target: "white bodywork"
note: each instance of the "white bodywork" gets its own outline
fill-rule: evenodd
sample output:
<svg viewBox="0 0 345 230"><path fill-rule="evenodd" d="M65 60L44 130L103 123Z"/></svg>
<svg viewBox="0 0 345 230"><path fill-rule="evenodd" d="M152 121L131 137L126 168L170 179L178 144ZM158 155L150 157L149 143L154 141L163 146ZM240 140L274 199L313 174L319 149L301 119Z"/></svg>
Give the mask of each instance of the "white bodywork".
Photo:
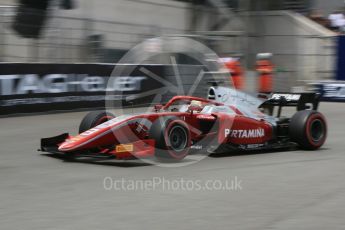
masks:
<svg viewBox="0 0 345 230"><path fill-rule="evenodd" d="M213 100L217 102L222 103L226 105L233 106L239 110L242 114L246 116L257 120L261 120L263 119L274 125L276 124L276 119L261 112L258 108L265 102L260 99L243 92L241 92L231 88L221 87L211 87L209 90L208 99Z"/></svg>

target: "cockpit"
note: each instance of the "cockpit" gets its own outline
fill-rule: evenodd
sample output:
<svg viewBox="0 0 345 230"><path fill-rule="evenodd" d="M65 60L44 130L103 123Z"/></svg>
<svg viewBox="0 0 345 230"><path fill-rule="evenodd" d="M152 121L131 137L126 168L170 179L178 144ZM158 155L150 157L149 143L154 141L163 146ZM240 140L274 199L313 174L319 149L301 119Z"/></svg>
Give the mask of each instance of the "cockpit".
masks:
<svg viewBox="0 0 345 230"><path fill-rule="evenodd" d="M227 106L223 106L207 105L209 106L205 106L201 113L204 114L222 113L232 114L236 114L236 112L229 107Z"/></svg>
<svg viewBox="0 0 345 230"><path fill-rule="evenodd" d="M237 113L228 106L225 106L219 103L210 101L208 100L190 97L175 97L164 106L162 107L163 111L180 112L187 112L194 113L203 114L222 113L235 114Z"/></svg>

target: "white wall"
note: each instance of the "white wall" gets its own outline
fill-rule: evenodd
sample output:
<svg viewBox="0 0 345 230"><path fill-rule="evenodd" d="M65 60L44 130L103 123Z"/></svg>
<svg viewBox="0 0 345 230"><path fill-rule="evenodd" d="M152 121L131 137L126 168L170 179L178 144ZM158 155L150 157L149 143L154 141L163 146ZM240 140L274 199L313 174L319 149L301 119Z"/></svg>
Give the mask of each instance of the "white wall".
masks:
<svg viewBox="0 0 345 230"><path fill-rule="evenodd" d="M14 0L0 0L0 5L15 5L16 1Z"/></svg>
<svg viewBox="0 0 345 230"><path fill-rule="evenodd" d="M331 13L335 10L338 10L345 7L345 3L344 0L314 0L313 4L313 8L316 9L320 10L325 14L327 15Z"/></svg>
<svg viewBox="0 0 345 230"><path fill-rule="evenodd" d="M299 14L285 11L277 11L273 12L263 12L251 13L249 17L247 30L250 36L248 51L247 55L250 59L251 64L255 64L255 54L262 52L269 52L274 54L273 60L277 67L285 72L277 73L278 78L280 78L282 86L291 86L297 84L304 84L300 81L326 80L332 78L334 74L335 60L335 34L327 29Z"/></svg>
<svg viewBox="0 0 345 230"><path fill-rule="evenodd" d="M47 57L58 58L62 61L81 61L85 54L85 48L88 48L87 39L88 35L103 35L105 41L104 46L108 48L117 49L128 49L132 47L140 41L151 36L159 36L166 33L179 34L183 33L189 26L189 5L181 2L168 0L74 0L77 7L72 10L58 10L54 7L47 24L48 29L44 32L44 38L39 41L40 50L39 54L42 60L46 61ZM23 45L19 46L9 46L4 50L5 54L13 56L9 61L17 61L21 58L17 56L23 56L22 62L30 58L32 51L32 41L12 35L13 31L8 27L4 28L7 33L3 38L6 42L19 43ZM0 0L0 5L15 5L17 1L13 0Z"/></svg>
<svg viewBox="0 0 345 230"><path fill-rule="evenodd" d="M154 25L160 27L179 29L186 29L186 21L188 21L188 4L176 1L166 0L96 0L75 0L78 8L74 10L59 11L59 15L88 18L96 20L103 20L121 22L148 25Z"/></svg>

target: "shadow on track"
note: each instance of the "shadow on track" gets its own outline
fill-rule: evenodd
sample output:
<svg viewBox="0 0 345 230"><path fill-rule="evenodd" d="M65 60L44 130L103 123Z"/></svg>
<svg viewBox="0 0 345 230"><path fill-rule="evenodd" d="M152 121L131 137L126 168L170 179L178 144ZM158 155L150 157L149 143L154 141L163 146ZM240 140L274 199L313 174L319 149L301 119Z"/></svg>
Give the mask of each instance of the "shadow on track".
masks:
<svg viewBox="0 0 345 230"><path fill-rule="evenodd" d="M210 154L209 157L214 158L223 158L241 156L259 155L275 153L287 152L291 152L298 151L299 149L295 147L287 147L285 148L276 149L264 150L239 150L231 152L215 153Z"/></svg>
<svg viewBox="0 0 345 230"><path fill-rule="evenodd" d="M139 160L107 160L103 159L85 158L81 159L75 158L71 158L58 154L40 154L43 156L50 157L56 159L62 160L63 162L70 163L81 163L97 165L108 166L122 167L125 168L138 167L151 166L151 164L143 162Z"/></svg>
<svg viewBox="0 0 345 230"><path fill-rule="evenodd" d="M107 166L127 168L138 167L150 166L154 166L154 164L147 163L140 160L141 159L125 160L103 159L97 159L89 157L77 158L70 158L60 154L51 154L41 154L41 156L52 157L50 158L58 159L64 162L69 163L78 163L98 165ZM244 156L259 155L279 153L300 151L301 150L295 147L291 147L289 148L278 149L264 150L240 151L227 152L223 153L212 153L207 157L214 158L228 158L240 156ZM328 151L328 148L322 148L317 151ZM313 151L305 151L311 153L315 151Z"/></svg>

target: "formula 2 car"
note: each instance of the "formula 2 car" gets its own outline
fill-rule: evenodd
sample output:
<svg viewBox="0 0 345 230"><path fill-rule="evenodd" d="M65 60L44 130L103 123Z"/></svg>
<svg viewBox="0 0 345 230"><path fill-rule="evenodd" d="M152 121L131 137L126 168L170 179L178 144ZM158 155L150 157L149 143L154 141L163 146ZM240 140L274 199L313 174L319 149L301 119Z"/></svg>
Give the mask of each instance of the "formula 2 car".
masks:
<svg viewBox="0 0 345 230"><path fill-rule="evenodd" d="M177 96L173 98L165 105L156 105L152 112L140 114L124 115L116 117L109 112L99 111L89 113L82 121L79 128L79 135L73 136L66 133L52 138L45 138L41 140L41 151L63 154L70 157L82 156L101 157L108 157L118 159L149 158L153 157L159 160L180 161L197 150L205 152L224 152L232 150L257 150L279 148L296 145L303 149L310 150L315 150L319 148L325 143L327 135L327 126L325 118L321 113L317 112L319 102L317 94L271 94L264 100L228 88L218 87L210 87L208 99L185 96ZM290 118L281 116L282 107L292 106L297 108L297 112ZM278 106L278 116L273 116L273 109ZM268 114L262 113L269 110Z"/></svg>

